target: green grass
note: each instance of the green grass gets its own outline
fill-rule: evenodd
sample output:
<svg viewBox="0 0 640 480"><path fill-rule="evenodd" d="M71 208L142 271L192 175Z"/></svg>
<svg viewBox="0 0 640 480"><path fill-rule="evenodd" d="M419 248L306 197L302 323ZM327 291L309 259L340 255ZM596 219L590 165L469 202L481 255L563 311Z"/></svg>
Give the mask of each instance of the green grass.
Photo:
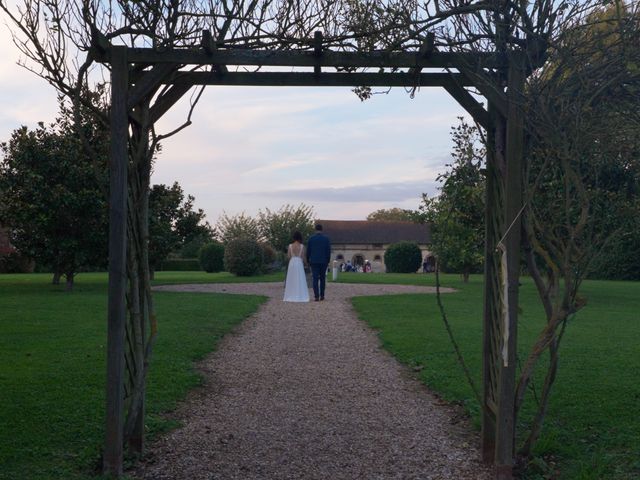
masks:
<svg viewBox="0 0 640 480"><path fill-rule="evenodd" d="M104 425L106 310L106 274L79 274L74 292L66 293L63 286L50 285L50 274L0 275L0 406L0 479L74 480L94 478L99 470ZM159 292L154 295L159 318L159 332L148 380L147 427L151 435L173 426L160 414L174 408L187 391L200 383L202 377L193 369L194 362L212 350L220 337L257 309L264 297L208 294ZM177 275L162 272L157 275L159 282L183 279L200 280L181 272Z"/></svg>
<svg viewBox="0 0 640 480"><path fill-rule="evenodd" d="M422 285L425 286L435 286L435 278L434 274L406 274L384 273L373 273L345 272L338 273L338 283L361 283L384 284ZM455 281L456 276L448 276L448 282ZM330 279L331 275L327 277Z"/></svg>
<svg viewBox="0 0 640 480"><path fill-rule="evenodd" d="M174 271L172 272L156 272L154 283L155 285L174 284L182 284L189 283L193 284L202 283L234 283L257 282L271 282L284 281L285 273L281 272L248 277L241 277L225 272L213 273L209 273L202 271L190 271L188 272Z"/></svg>
<svg viewBox="0 0 640 480"><path fill-rule="evenodd" d="M640 317L640 282L586 281L581 291L588 300L588 305L571 320L561 347L561 361L543 433L535 452L540 459L527 470L526 478L554 478L584 480L623 480L640 478ZM400 295L387 297L360 297L353 300L359 315L379 332L382 343L402 362L412 366L423 366L418 377L445 399L465 405L477 426L479 422L479 408L454 356L433 296L417 295ZM458 293L443 295L443 302L458 341L479 387L481 383L481 339L482 277L476 276L465 286L457 276L443 276L442 284L458 289ZM520 292L521 315L518 334L520 356L526 355L542 325L543 317L533 282L523 277ZM340 280L379 283L386 282L425 285L433 284L433 275L372 275L355 274L341 276ZM521 421L530 417L534 405L531 400L525 407Z"/></svg>
<svg viewBox="0 0 640 480"><path fill-rule="evenodd" d="M75 480L96 478L103 439L106 314L106 273L79 274L75 291L69 294L49 284L50 275L0 275L0 479L64 479ZM543 461L529 468L528 478L554 478L576 480L623 480L640 478L640 326L640 283L588 281L582 290L589 302L570 324L561 349L560 369L544 431L536 451ZM214 348L215 341L258 307L263 298L212 294L157 292L155 296L161 329L149 376L147 426L152 435L173 426L160 413L173 409L189 389L201 381L192 364ZM401 362L423 367L418 376L445 399L465 405L478 426L478 408L453 355L433 296L417 295L355 298L354 303L361 317L380 332L381 341ZM478 275L465 285L458 276L444 275L443 284L457 289L458 293L443 295L445 306L458 339L479 385L480 381L482 280ZM519 326L519 349L522 354L528 350L543 321L533 283L523 278L520 303L523 312ZM242 279L225 273L185 272L157 272L155 284L274 281L282 281L283 273ZM340 273L339 282L434 285L433 274L370 274ZM523 415L530 415L531 403Z"/></svg>

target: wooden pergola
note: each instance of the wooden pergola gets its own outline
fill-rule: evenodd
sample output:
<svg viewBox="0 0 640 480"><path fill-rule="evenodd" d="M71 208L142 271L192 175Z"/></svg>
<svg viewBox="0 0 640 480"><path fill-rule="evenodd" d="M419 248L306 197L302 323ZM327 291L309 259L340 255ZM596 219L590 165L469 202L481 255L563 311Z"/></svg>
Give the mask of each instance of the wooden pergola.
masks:
<svg viewBox="0 0 640 480"><path fill-rule="evenodd" d="M416 52L349 52L325 50L321 33L317 32L308 50L245 50L217 45L209 32L204 30L200 48L157 50L110 45L105 39L95 38L92 54L102 62L110 65L112 86L111 127L108 340L106 441L104 455L104 473L119 476L122 472L124 441L123 435L126 367L131 342L127 341L127 186L129 127L141 122L141 114L153 125L192 87L202 85L303 86L368 86L443 87L487 132L487 173L485 275L483 318L483 384L482 451L484 461L495 465L497 479L512 478L515 435L515 412L514 408L520 231L524 122L521 97L528 69L525 52L489 53L439 52L433 47L433 35ZM137 448L142 449L145 405L142 401L137 421ZM486 107L464 88L473 87L486 98ZM185 66L211 66L211 71L184 71ZM150 108L141 108L161 87L162 91ZM274 71L272 67L289 67L291 71ZM377 68L375 73L356 71ZM246 66L252 71L235 71Z"/></svg>

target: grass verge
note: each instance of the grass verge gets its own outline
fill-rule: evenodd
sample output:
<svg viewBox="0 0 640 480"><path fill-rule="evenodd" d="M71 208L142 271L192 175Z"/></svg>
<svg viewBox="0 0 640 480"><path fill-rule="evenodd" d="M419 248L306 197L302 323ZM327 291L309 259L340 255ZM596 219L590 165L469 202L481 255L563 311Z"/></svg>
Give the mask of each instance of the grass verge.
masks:
<svg viewBox="0 0 640 480"><path fill-rule="evenodd" d="M98 477L104 427L106 308L106 274L79 274L73 293L64 293L64 286L50 286L50 274L0 275L0 470L0 479L80 480ZM147 427L151 436L172 426L161 414L174 408L190 388L199 384L201 379L193 364L214 349L218 339L255 311L265 297L211 294L157 292L154 297L159 318L159 336L154 350L147 389ZM162 272L158 277L172 277L171 272ZM180 279L189 278L187 273L177 272Z"/></svg>
<svg viewBox="0 0 640 480"><path fill-rule="evenodd" d="M549 478L580 480L628 480L640 478L640 383L637 378L640 371L640 282L586 281L581 292L588 300L588 305L571 320L561 348L561 362L542 436L536 448L537 459L528 470L524 478L536 479ZM402 362L418 369L421 380L447 400L463 404L479 426L479 407L457 363L436 304L435 295L399 295L384 297L356 297L353 303L360 317L378 331L383 345ZM458 293L443 295L445 308L460 346L475 377L476 384L481 388L481 352L482 278L475 275L468 284L463 284L457 276L446 275L442 284L458 289ZM523 277L520 292L521 313L518 335L520 359L528 352L543 323L543 316L533 282ZM433 285L433 275L388 275L352 274L342 275L340 281ZM535 405L530 395L521 417L520 430L530 417ZM536 384L541 385L541 371Z"/></svg>

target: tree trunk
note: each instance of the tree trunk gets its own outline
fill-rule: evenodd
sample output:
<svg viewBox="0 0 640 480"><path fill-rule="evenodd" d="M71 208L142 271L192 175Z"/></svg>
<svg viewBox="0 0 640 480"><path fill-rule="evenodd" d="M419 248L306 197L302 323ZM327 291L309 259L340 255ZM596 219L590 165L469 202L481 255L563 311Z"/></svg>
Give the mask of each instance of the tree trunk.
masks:
<svg viewBox="0 0 640 480"><path fill-rule="evenodd" d="M65 274L66 282L66 286L65 290L70 293L73 289L74 281L74 273L67 273Z"/></svg>
<svg viewBox="0 0 640 480"><path fill-rule="evenodd" d="M62 275L61 273L56 271L56 272L53 273L52 284L55 285L59 285L60 283L60 279Z"/></svg>
<svg viewBox="0 0 640 480"><path fill-rule="evenodd" d="M465 284L469 282L470 272L468 270L464 270L463 273L463 283L465 283Z"/></svg>
<svg viewBox="0 0 640 480"><path fill-rule="evenodd" d="M532 449L540 435L549 404L551 390L557 376L558 362L559 358L558 353L560 338L556 338L549 344L550 364L545 379L537 413L532 424L529 435L519 453L525 457L530 457Z"/></svg>

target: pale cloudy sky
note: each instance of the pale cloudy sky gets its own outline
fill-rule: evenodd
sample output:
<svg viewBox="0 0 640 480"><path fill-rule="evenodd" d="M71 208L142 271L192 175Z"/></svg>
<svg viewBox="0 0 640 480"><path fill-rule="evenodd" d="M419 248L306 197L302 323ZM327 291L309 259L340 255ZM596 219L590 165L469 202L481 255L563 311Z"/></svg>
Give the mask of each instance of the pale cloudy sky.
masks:
<svg viewBox="0 0 640 480"><path fill-rule="evenodd" d="M415 209L419 205L421 193L436 194L436 175L443 170L451 149L450 128L464 112L441 88L422 89L412 100L401 87L362 102L347 88L233 87L208 87L192 117L193 125L163 143L163 150L154 168L152 182L170 184L177 180L186 192L195 196L197 207L204 209L210 222L214 224L222 212L256 214L259 209L276 209L285 204L305 204L313 206L318 219L363 219L375 209L397 207ZM21 125L32 127L39 121L51 122L57 113L56 93L45 81L15 64L20 55L11 41L6 25L0 24L0 140L6 141L13 130ZM187 102L177 104L160 122L158 132L170 131L181 123L188 111Z"/></svg>

